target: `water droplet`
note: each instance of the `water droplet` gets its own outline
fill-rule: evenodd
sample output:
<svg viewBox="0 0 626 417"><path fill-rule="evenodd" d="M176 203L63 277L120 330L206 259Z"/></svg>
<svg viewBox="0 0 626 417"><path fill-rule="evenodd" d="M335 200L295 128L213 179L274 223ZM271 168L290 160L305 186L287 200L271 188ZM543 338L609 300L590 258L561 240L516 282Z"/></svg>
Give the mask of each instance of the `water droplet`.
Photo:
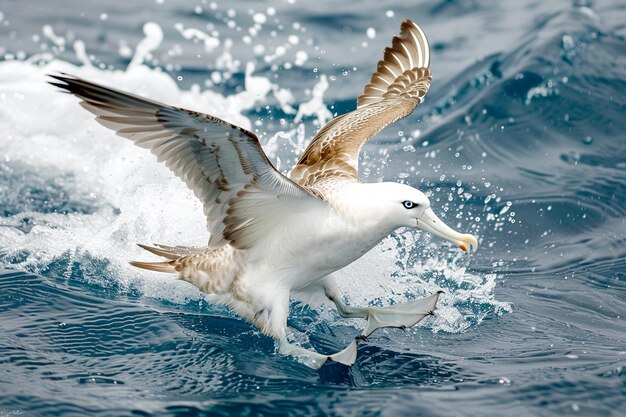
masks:
<svg viewBox="0 0 626 417"><path fill-rule="evenodd" d="M254 22L258 24L262 24L266 23L267 18L266 17L263 13L256 13L253 17Z"/></svg>
<svg viewBox="0 0 626 417"><path fill-rule="evenodd" d="M177 78L178 81L182 81L183 80L183 76L180 76L180 74Z"/></svg>
<svg viewBox="0 0 626 417"><path fill-rule="evenodd" d="M569 35L563 35L562 40L562 45L564 49L570 49L574 46L574 42L573 38Z"/></svg>
<svg viewBox="0 0 626 417"><path fill-rule="evenodd" d="M583 143L588 145L592 143L593 143L593 138L591 136L587 136L583 139Z"/></svg>

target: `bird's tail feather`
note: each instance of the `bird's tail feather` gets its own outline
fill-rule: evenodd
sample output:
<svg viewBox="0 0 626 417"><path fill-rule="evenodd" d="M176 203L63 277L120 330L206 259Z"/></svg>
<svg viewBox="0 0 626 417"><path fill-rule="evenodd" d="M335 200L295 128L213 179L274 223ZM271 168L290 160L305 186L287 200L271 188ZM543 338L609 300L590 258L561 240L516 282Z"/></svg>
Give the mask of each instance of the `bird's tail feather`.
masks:
<svg viewBox="0 0 626 417"><path fill-rule="evenodd" d="M202 251L202 249L182 246L168 246L156 244L152 244L155 246L150 246L142 244L138 244L138 246L154 254L162 257L168 259L168 261L160 262L149 262L133 261L129 263L137 268L166 273L177 273L178 260L198 253Z"/></svg>
<svg viewBox="0 0 626 417"><path fill-rule="evenodd" d="M156 255L172 260L178 259L182 257L193 255L202 252L201 248L188 247L182 246L168 246L157 244L152 244L155 246L150 246L142 244L138 244L138 246Z"/></svg>
<svg viewBox="0 0 626 417"><path fill-rule="evenodd" d="M147 262L133 261L129 262L132 266L136 266L135 267L152 271L167 273L176 273L176 267L175 262L173 259L172 261L158 262Z"/></svg>

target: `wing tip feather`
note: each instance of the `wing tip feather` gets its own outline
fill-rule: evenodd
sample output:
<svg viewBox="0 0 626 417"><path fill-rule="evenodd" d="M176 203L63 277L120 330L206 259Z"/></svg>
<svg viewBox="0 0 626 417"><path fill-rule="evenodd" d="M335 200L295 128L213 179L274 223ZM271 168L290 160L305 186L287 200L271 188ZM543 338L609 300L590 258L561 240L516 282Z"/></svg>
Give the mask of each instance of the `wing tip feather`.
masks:
<svg viewBox="0 0 626 417"><path fill-rule="evenodd" d="M400 34L392 37L392 46L384 49L383 59L378 62L376 70L372 75L369 82L365 87L363 93L357 100L357 107L363 107L391 97L400 96L423 98L431 80L430 70L422 74L424 69L429 69L430 61L430 47L424 31L412 19L405 19L400 26ZM416 73L417 79L409 74L407 75L408 70ZM416 90L413 94L410 90Z"/></svg>

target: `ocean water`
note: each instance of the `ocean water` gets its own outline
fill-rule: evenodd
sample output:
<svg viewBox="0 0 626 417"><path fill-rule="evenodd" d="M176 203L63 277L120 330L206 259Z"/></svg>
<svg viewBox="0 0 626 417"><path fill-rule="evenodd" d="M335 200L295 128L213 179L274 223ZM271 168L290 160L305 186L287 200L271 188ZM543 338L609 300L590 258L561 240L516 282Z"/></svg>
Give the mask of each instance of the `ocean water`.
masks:
<svg viewBox="0 0 626 417"><path fill-rule="evenodd" d="M79 1L0 1L0 416L185 416L189 415L390 416L622 416L626 407L626 61L626 4L621 1L493 1L349 2L288 0L262 2L230 1L114 0L92 5ZM207 238L201 207L188 190L148 153L97 125L73 98L46 84L46 74L65 71L159 100L213 114L256 131L276 166L286 173L315 131L334 115L349 111L402 20L410 17L421 25L431 41L433 84L425 102L411 116L386 129L363 149L361 170L364 181L395 180L417 186L430 195L435 210L454 228L480 236L481 248L469 257L437 239L400 229L363 258L336 275L350 303L384 305L444 290L437 313L415 329L383 331L360 346L358 360L352 368L329 364L317 372L278 354L273 341L222 307L210 305L196 288L165 275L134 270L127 261L150 258L135 243L202 245ZM295 342L327 353L344 348L364 323L340 318L330 306L309 307L294 301L289 322Z"/></svg>

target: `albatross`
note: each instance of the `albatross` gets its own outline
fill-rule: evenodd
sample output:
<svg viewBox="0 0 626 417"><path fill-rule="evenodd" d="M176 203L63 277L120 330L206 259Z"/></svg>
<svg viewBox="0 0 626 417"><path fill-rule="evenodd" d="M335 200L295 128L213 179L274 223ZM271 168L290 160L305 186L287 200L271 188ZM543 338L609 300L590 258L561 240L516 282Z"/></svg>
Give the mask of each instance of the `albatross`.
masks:
<svg viewBox="0 0 626 417"><path fill-rule="evenodd" d="M151 152L188 186L202 203L209 233L208 246L201 248L161 245L138 245L163 259L157 262L131 262L135 267L177 275L179 279L189 282L258 327L264 333L276 339L279 352L317 369L329 361L351 366L356 362L357 345L378 329L387 327L406 328L414 326L435 309L440 293L385 307L356 307L348 305L331 274L358 259L398 228L416 228L449 241L468 253L479 246L476 237L452 230L435 214L426 195L413 187L395 182L366 183L359 181L358 160L361 147L386 126L410 114L423 100L431 83L429 44L423 30L411 20L405 20L400 28L358 100L356 109L335 118L317 132L287 177L278 171L265 154L256 134L214 116L164 104L62 73L49 82L78 97L82 106L95 115L99 123ZM366 319L364 330L345 349L333 354L324 354L290 343L286 335L290 296L298 293L326 297L334 303L341 317Z"/></svg>

